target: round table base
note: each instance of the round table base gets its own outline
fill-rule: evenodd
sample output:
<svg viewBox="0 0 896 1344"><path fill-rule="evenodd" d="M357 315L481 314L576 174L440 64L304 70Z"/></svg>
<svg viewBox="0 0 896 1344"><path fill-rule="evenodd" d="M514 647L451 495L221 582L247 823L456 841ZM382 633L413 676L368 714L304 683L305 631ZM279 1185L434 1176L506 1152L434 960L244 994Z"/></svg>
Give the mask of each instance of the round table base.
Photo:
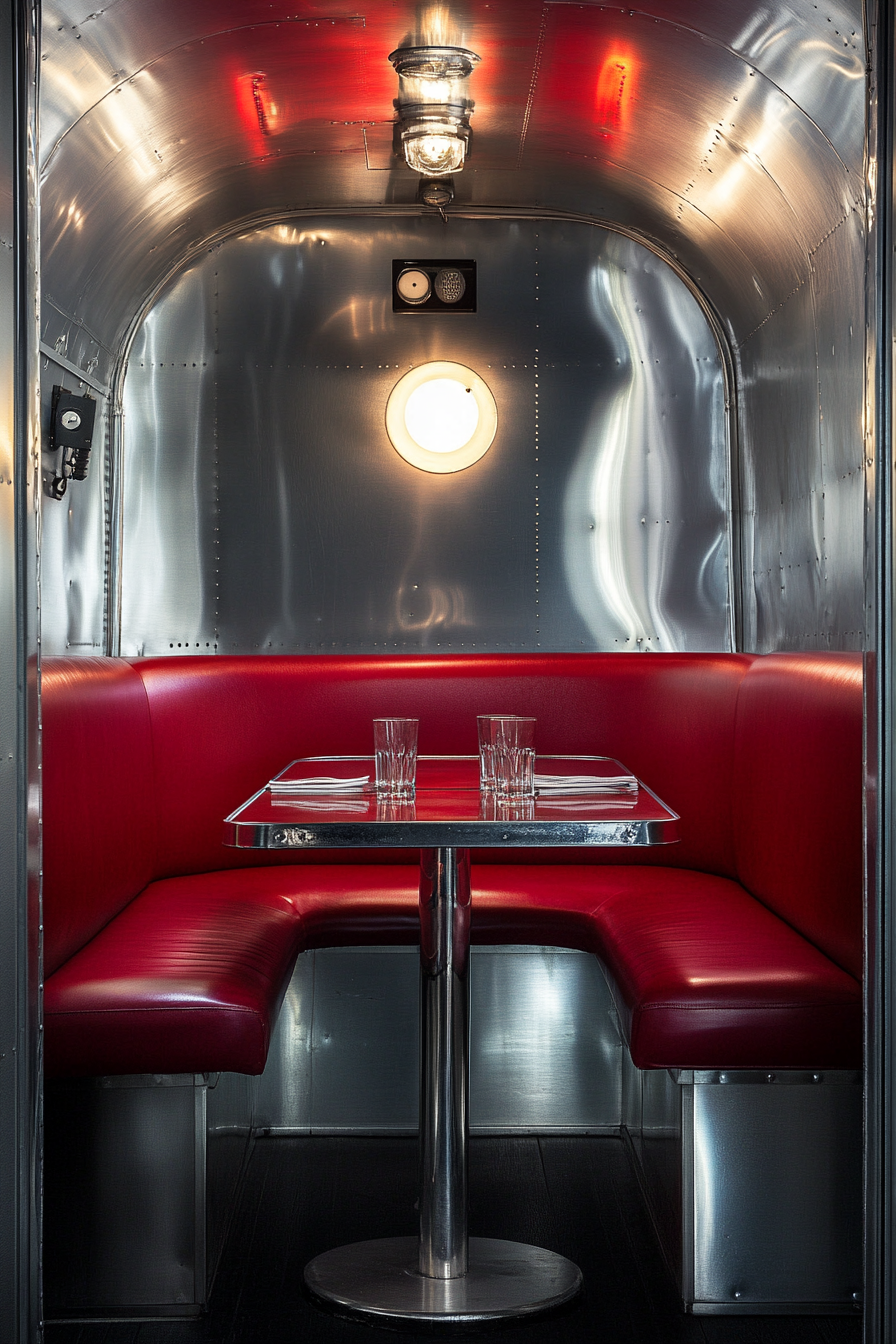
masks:
<svg viewBox="0 0 896 1344"><path fill-rule="evenodd" d="M446 1280L428 1278L418 1273L418 1238L406 1237L367 1241L334 1249L315 1258L305 1267L305 1283L314 1296L348 1314L369 1319L468 1323L533 1315L564 1303L577 1294L583 1280L579 1268L565 1257L541 1248L503 1240L476 1238L469 1239L468 1272L462 1277Z"/></svg>

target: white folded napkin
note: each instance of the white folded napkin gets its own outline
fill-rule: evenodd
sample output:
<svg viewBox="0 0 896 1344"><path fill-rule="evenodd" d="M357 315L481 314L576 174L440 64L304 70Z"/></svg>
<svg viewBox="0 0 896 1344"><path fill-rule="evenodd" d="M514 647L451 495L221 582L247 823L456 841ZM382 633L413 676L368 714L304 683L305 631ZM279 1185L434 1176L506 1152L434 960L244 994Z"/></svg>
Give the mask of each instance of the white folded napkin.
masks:
<svg viewBox="0 0 896 1344"><path fill-rule="evenodd" d="M310 813L333 814L353 814L366 816L370 808L370 800L347 794L342 791L326 797L305 792L283 794L272 791L272 800L277 807L300 809L303 816Z"/></svg>
<svg viewBox="0 0 896 1344"><path fill-rule="evenodd" d="M548 790L537 795L540 810L549 809L559 812L581 815L588 813L606 812L611 813L627 809L635 809L638 804L637 794L628 793L613 796L604 794L589 796L581 792L575 795L558 794L554 791Z"/></svg>
<svg viewBox="0 0 896 1344"><path fill-rule="evenodd" d="M575 795L619 793L638 793L638 782L635 776L629 774L613 776L563 775L537 775L533 778L536 795Z"/></svg>
<svg viewBox="0 0 896 1344"><path fill-rule="evenodd" d="M273 794L288 796L304 794L343 793L358 793L363 791L365 785L369 783L370 775L353 778L325 777L312 777L297 779L273 779L266 787Z"/></svg>

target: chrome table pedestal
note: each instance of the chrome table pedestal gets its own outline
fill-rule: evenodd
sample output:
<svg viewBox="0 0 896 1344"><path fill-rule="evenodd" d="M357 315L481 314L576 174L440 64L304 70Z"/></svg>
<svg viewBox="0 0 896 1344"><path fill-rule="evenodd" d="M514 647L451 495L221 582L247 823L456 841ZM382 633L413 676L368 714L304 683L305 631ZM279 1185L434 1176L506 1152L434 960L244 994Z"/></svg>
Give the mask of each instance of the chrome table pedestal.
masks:
<svg viewBox="0 0 896 1344"><path fill-rule="evenodd" d="M421 851L420 901L421 975L421 1031L419 1236L368 1241L335 1249L317 1257L305 1268L305 1282L312 1295L343 1312L368 1319L465 1323L531 1315L572 1299L582 1285L581 1271L571 1261L549 1250L508 1241L467 1237L467 1190L470 873L469 850L446 847Z"/></svg>

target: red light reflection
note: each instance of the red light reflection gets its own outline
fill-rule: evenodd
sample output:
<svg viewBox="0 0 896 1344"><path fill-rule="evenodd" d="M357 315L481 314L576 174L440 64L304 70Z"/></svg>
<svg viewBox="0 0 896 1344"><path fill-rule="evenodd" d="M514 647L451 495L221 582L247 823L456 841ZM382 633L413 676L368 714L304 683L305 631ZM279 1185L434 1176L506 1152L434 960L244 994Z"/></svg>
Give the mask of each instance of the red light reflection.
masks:
<svg viewBox="0 0 896 1344"><path fill-rule="evenodd" d="M252 76L252 95L259 128L263 135L268 135L277 129L278 111L276 105L272 102L267 85L266 75L260 73Z"/></svg>
<svg viewBox="0 0 896 1344"><path fill-rule="evenodd" d="M595 93L595 121L597 130L606 137L624 132L628 128L635 82L636 62L630 53L616 49L605 58L600 68Z"/></svg>

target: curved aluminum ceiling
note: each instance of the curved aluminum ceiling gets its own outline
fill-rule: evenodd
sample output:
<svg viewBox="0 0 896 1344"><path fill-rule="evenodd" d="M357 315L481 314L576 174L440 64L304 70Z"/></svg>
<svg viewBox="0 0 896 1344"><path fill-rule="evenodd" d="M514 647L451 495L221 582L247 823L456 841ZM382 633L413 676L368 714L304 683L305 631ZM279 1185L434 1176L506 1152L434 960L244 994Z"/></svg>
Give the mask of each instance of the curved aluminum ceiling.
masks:
<svg viewBox="0 0 896 1344"><path fill-rule="evenodd" d="M41 115L43 279L46 341L66 327L69 357L108 381L125 333L153 291L190 253L245 223L299 210L354 207L414 209L417 178L390 153L396 80L386 55L401 43L440 41L471 47L483 57L472 77L474 153L457 181L457 207L574 212L618 223L671 253L721 313L733 342L742 342L808 279L819 244L863 207L865 60L860 0L768 4L733 0L657 0L647 8L534 0L466 0L448 6L377 0L357 10L351 4L232 0L112 0L94 11L89 0L50 0L44 6Z"/></svg>

